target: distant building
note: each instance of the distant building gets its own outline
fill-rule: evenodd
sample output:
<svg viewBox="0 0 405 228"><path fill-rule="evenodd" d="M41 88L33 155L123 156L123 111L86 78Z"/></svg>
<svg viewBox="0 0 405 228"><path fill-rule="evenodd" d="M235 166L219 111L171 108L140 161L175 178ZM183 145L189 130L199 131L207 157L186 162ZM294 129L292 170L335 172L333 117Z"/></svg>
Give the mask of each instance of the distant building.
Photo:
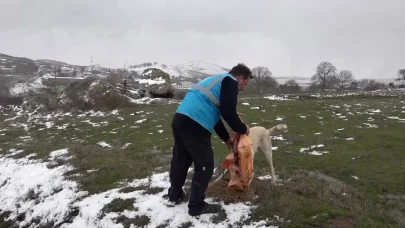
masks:
<svg viewBox="0 0 405 228"><path fill-rule="evenodd" d="M175 83L174 82L173 87L177 89L189 89L194 83L187 81L183 81L181 82L177 83L179 84Z"/></svg>
<svg viewBox="0 0 405 228"><path fill-rule="evenodd" d="M66 67L64 66L59 69L61 69L61 73L64 74L69 74L73 72L74 70L74 68L70 67Z"/></svg>

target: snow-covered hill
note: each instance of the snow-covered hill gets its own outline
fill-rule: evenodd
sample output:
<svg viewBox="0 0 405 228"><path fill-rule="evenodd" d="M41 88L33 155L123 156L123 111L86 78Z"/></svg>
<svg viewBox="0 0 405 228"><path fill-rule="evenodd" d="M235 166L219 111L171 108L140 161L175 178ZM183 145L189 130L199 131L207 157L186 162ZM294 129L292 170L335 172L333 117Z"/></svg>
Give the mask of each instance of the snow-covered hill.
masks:
<svg viewBox="0 0 405 228"><path fill-rule="evenodd" d="M173 65L169 65L157 63L149 64L143 64L136 66L131 67L129 70L134 71L141 75L144 70L151 67L157 68L162 70L167 73L172 77L184 77L191 78L189 77L197 78L225 72L230 70L220 66L212 63L208 63L201 61L191 61L183 64Z"/></svg>

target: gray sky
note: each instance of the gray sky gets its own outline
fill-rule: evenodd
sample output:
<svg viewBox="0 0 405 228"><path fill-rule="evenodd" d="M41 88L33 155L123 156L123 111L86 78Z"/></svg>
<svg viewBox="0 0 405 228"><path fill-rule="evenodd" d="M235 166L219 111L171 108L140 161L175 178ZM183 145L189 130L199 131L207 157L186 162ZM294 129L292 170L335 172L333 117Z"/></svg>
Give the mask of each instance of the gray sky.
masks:
<svg viewBox="0 0 405 228"><path fill-rule="evenodd" d="M229 68L242 61L252 68L256 66L267 66L275 76L311 76L321 61L330 61L339 69L350 69L356 78L369 78L396 77L397 70L405 67L405 1L401 0L295 0L256 0L252 1L220 0L179 0L173 1L153 0L11 0L0 0L0 53L33 58L45 58L63 61L74 64L89 64L91 55L95 63L108 67L122 67L126 64L136 64L155 61L168 64L178 64L196 60L214 63Z"/></svg>

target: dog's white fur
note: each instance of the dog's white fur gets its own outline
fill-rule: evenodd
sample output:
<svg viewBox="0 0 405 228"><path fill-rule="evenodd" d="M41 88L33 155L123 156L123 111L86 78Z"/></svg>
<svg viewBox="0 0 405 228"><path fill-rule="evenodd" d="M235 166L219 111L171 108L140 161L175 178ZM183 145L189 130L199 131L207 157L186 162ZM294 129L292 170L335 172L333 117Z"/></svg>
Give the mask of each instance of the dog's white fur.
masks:
<svg viewBox="0 0 405 228"><path fill-rule="evenodd" d="M270 167L271 171L271 177L272 177L271 181L275 186L275 173L273 164L272 151L272 145L270 135L274 134L278 132L283 131L287 129L287 125L283 124L279 124L269 129L259 126L257 126L250 128L249 138L250 138L253 144L252 147L252 167L253 166L255 154L257 153L259 149L263 152ZM223 176L230 170L226 169L214 182L219 180L223 178ZM249 182L249 186L253 180L254 172L252 174L252 178Z"/></svg>

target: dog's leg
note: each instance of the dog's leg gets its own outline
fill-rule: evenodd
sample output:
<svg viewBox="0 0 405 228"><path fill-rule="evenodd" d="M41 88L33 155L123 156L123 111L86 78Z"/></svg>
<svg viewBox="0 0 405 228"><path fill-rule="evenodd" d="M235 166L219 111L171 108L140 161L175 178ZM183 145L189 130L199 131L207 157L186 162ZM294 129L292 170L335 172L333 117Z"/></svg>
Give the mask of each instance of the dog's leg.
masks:
<svg viewBox="0 0 405 228"><path fill-rule="evenodd" d="M250 180L249 181L248 186L250 186L252 181L254 177L254 172L252 172L252 175Z"/></svg>
<svg viewBox="0 0 405 228"><path fill-rule="evenodd" d="M222 179L224 176L229 170L227 169L225 169L223 173L216 179L212 182L216 182Z"/></svg>
<svg viewBox="0 0 405 228"><path fill-rule="evenodd" d="M269 136L262 138L262 142L261 149L264 154L269 165L271 170L271 177L272 177L271 181L274 186L276 184L275 179L275 172L273 164L272 151L272 145Z"/></svg>

